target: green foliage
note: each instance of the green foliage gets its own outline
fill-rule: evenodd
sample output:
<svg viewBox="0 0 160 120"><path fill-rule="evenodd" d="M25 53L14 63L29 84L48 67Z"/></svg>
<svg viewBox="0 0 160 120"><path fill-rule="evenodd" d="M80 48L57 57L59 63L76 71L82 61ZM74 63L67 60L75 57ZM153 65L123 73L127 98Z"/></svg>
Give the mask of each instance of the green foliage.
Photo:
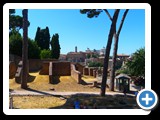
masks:
<svg viewBox="0 0 160 120"><path fill-rule="evenodd" d="M19 16L20 15L15 15L15 9L10 9L9 12L9 29L12 31L14 28L17 32L18 31L23 27L23 17ZM28 20L28 25L29 27L30 23Z"/></svg>
<svg viewBox="0 0 160 120"><path fill-rule="evenodd" d="M103 67L102 63L98 62L89 62L88 68L89 67Z"/></svg>
<svg viewBox="0 0 160 120"><path fill-rule="evenodd" d="M45 50L49 49L50 36L49 29L47 26L45 29L40 29L40 27L38 27L37 30L35 38L35 40L40 48L42 49L40 50L47 49Z"/></svg>
<svg viewBox="0 0 160 120"><path fill-rule="evenodd" d="M51 51L49 50L43 49L45 50L41 50L40 57L42 59L49 59L53 56L51 56Z"/></svg>
<svg viewBox="0 0 160 120"><path fill-rule="evenodd" d="M130 73L129 69L125 68L126 69L120 69L116 71L116 74L121 74L122 73L130 75Z"/></svg>
<svg viewBox="0 0 160 120"><path fill-rule="evenodd" d="M12 31L12 32L9 38L9 50L10 54L12 54L22 57L22 38L20 33L16 31ZM36 43L36 42L30 39L28 39L28 58L31 59L36 59L40 58L40 49Z"/></svg>
<svg viewBox="0 0 160 120"><path fill-rule="evenodd" d="M93 54L92 57L94 58L98 58L100 56L97 54Z"/></svg>
<svg viewBox="0 0 160 120"><path fill-rule="evenodd" d="M146 49L142 48L138 50L132 55L131 60L126 63L127 68L128 68L131 73L131 75L138 76L143 76L144 78L145 74L145 50Z"/></svg>
<svg viewBox="0 0 160 120"><path fill-rule="evenodd" d="M10 54L14 54L19 56L22 57L22 38L20 34L21 33L19 33L15 31L14 30L14 34L13 32L11 36L10 34L9 41L9 50Z"/></svg>
<svg viewBox="0 0 160 120"><path fill-rule="evenodd" d="M57 59L58 59L60 55L60 51L61 47L60 49L59 39L59 35L57 34L53 35L55 34L53 34L51 42L51 52L52 58Z"/></svg>
<svg viewBox="0 0 160 120"><path fill-rule="evenodd" d="M82 14L87 14L88 19L89 18L98 17L99 15L102 11L102 9L81 9L80 12Z"/></svg>
<svg viewBox="0 0 160 120"><path fill-rule="evenodd" d="M38 46L36 42L30 39L28 39L28 58L31 59L39 59L40 57L40 52L41 52L39 47Z"/></svg>
<svg viewBox="0 0 160 120"><path fill-rule="evenodd" d="M86 58L87 57L88 60L91 56L90 54L87 54Z"/></svg>

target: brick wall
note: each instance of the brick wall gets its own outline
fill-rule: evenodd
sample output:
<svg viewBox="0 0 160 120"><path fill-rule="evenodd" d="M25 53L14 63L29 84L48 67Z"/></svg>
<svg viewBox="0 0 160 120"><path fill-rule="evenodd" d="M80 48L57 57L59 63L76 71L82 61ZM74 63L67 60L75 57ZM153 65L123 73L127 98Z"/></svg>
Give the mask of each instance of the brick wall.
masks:
<svg viewBox="0 0 160 120"><path fill-rule="evenodd" d="M84 66L78 63L74 66L76 66L76 70L80 72L82 73L80 74L83 74L83 70Z"/></svg>
<svg viewBox="0 0 160 120"><path fill-rule="evenodd" d="M9 79L11 79L15 77L16 72L17 68L15 64L15 62L11 61L9 63Z"/></svg>
<svg viewBox="0 0 160 120"><path fill-rule="evenodd" d="M29 59L29 71L31 72L40 70L42 68L42 64L44 62L40 59Z"/></svg>
<svg viewBox="0 0 160 120"><path fill-rule="evenodd" d="M71 75L71 71L70 62L52 62L52 70L53 76L70 76Z"/></svg>
<svg viewBox="0 0 160 120"><path fill-rule="evenodd" d="M49 75L49 62L47 61L43 61L42 68L39 73L41 75Z"/></svg>
<svg viewBox="0 0 160 120"><path fill-rule="evenodd" d="M49 64L52 64L52 75L55 76L70 76L71 74L70 62L65 62L51 61L53 62L48 61L44 61L42 67L42 68L39 74L44 75L49 75Z"/></svg>
<svg viewBox="0 0 160 120"><path fill-rule="evenodd" d="M87 68L83 68L83 75L89 75L89 69Z"/></svg>

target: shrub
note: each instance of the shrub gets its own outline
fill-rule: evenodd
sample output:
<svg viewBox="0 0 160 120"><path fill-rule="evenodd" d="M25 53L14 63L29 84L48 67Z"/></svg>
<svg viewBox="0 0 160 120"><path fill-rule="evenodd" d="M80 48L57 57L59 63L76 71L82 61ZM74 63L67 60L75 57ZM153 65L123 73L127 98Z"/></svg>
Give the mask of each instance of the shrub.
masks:
<svg viewBox="0 0 160 120"><path fill-rule="evenodd" d="M89 67L102 67L103 66L102 63L98 62L89 62L88 68Z"/></svg>
<svg viewBox="0 0 160 120"><path fill-rule="evenodd" d="M43 49L45 50L41 50L40 57L42 59L48 59L52 58L51 55L51 51L49 50Z"/></svg>

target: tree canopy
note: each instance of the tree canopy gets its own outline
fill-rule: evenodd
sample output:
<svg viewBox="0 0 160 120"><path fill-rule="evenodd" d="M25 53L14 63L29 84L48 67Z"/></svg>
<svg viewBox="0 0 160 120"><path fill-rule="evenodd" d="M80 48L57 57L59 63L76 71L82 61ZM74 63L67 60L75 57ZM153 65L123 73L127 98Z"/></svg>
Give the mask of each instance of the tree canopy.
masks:
<svg viewBox="0 0 160 120"><path fill-rule="evenodd" d="M133 55L131 56L131 60L129 60L126 64L127 67L131 75L138 76L143 76L144 78L145 74L145 49L143 48L138 49L134 54L133 52Z"/></svg>
<svg viewBox="0 0 160 120"><path fill-rule="evenodd" d="M18 56L22 57L22 38L21 34L17 31L15 31L11 34L13 35L10 35L9 40L9 50L10 54L18 55ZM40 49L35 41L34 41L29 38L28 39L28 58L31 59L36 59L40 58Z"/></svg>
<svg viewBox="0 0 160 120"><path fill-rule="evenodd" d="M54 35L54 33L51 40L51 52L52 58L57 59L58 59L60 55L60 51L61 47L60 49L59 39L59 35L57 34Z"/></svg>
<svg viewBox="0 0 160 120"><path fill-rule="evenodd" d="M50 37L49 28L47 27L44 29L42 29L39 27L38 26L35 38L35 40L37 43L37 44L41 49L41 50L45 49L48 50L49 49Z"/></svg>
<svg viewBox="0 0 160 120"><path fill-rule="evenodd" d="M22 29L23 25L23 18L21 16L17 15L15 15L15 9L10 9L9 12L9 28L11 32L13 29L17 31L20 31L18 30ZM28 25L29 27L30 23L28 20Z"/></svg>

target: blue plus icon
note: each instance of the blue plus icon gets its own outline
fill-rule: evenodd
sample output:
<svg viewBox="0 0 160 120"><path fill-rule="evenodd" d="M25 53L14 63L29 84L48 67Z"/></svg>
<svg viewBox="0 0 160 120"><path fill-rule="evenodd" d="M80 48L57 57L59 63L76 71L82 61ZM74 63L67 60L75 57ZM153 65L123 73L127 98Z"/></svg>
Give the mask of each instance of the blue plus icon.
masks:
<svg viewBox="0 0 160 120"><path fill-rule="evenodd" d="M157 95L153 90L147 90L143 89L145 90L140 91L137 96L137 102L140 107L145 110L149 110L155 107L157 103L158 100Z"/></svg>

